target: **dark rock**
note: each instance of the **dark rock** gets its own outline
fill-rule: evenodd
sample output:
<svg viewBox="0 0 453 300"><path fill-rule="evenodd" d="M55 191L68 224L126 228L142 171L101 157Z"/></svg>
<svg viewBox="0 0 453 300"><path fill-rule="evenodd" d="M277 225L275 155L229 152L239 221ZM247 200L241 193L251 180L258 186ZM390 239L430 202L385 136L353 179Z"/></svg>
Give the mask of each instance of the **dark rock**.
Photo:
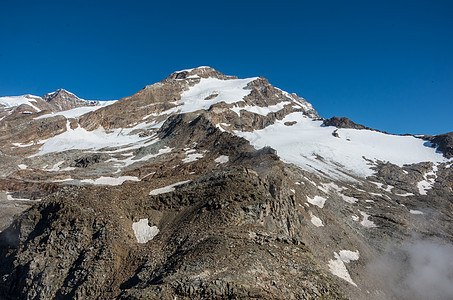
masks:
<svg viewBox="0 0 453 300"><path fill-rule="evenodd" d="M437 150L443 152L444 156L447 158L452 158L453 156L453 131L448 133L434 136L429 139L431 142L437 145Z"/></svg>

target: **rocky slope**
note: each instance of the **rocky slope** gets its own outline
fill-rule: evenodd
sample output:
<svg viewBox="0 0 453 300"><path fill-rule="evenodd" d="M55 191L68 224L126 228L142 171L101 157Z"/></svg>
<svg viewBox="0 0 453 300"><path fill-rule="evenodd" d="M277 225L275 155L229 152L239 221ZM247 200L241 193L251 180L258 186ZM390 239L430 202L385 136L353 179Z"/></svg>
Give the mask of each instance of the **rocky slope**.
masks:
<svg viewBox="0 0 453 300"><path fill-rule="evenodd" d="M63 90L38 98L24 95L20 101L3 98L4 116L0 121L0 203L2 210L0 241L0 296L7 299L153 299L203 299L207 298L254 299L405 299L448 298L452 291L444 279L453 276L450 268L439 270L438 265L447 265L452 252L452 165L449 134L432 137L398 136L372 130L344 118L323 120L305 99L274 87L263 77L244 79L225 75L207 66L177 72L127 98L106 103L86 102ZM420 272L419 260L427 262Z"/></svg>

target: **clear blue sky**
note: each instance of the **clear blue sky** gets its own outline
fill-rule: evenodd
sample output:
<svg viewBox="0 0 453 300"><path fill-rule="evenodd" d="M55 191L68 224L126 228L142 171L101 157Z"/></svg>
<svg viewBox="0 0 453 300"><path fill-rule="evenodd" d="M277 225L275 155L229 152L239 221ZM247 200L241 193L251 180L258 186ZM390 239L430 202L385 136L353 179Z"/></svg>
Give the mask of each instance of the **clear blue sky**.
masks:
<svg viewBox="0 0 453 300"><path fill-rule="evenodd" d="M453 131L453 1L283 1L235 1L83 1L36 1L0 0L0 96L30 94L41 95L62 87L86 99L117 99L131 95L147 85L161 80L176 70L203 65L209 65L226 74L238 76L242 78L261 75L278 87L306 98L323 117L347 116L356 122L394 133L415 133L436 134Z"/></svg>

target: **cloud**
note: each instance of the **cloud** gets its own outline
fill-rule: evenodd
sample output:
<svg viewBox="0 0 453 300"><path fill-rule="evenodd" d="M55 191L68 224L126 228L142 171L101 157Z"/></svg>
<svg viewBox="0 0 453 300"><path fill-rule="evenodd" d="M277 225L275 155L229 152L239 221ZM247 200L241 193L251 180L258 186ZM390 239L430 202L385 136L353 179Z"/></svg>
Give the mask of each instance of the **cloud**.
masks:
<svg viewBox="0 0 453 300"><path fill-rule="evenodd" d="M391 295L399 299L451 299L453 292L453 245L449 244L443 244L427 240L421 240L417 239L410 242L406 242L399 246L388 247L384 254L375 261L368 265L368 271L376 276L374 277L383 283L381 289L386 295L385 300Z"/></svg>

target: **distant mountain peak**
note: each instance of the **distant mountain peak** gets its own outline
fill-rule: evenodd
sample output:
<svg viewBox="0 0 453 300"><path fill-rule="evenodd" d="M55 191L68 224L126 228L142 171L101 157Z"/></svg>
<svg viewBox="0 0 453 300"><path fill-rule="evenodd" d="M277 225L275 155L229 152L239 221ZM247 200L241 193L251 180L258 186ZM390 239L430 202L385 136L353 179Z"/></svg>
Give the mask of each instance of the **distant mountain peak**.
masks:
<svg viewBox="0 0 453 300"><path fill-rule="evenodd" d="M188 69L177 71L168 76L167 79L178 79L178 80L194 78L215 78L224 80L231 79L237 79L237 77L235 76L229 76L222 73L209 66L201 66L196 68Z"/></svg>
<svg viewBox="0 0 453 300"><path fill-rule="evenodd" d="M66 110L78 107L85 106L91 106L96 105L96 101L87 101L64 89L61 88L53 92L47 94L43 96L43 100L50 104L55 110L60 111Z"/></svg>
<svg viewBox="0 0 453 300"><path fill-rule="evenodd" d="M65 98L75 100L81 100L79 97L72 93L64 89L60 88L53 92L47 94L43 96L43 99L48 102L52 102L54 99L59 97L61 98Z"/></svg>

